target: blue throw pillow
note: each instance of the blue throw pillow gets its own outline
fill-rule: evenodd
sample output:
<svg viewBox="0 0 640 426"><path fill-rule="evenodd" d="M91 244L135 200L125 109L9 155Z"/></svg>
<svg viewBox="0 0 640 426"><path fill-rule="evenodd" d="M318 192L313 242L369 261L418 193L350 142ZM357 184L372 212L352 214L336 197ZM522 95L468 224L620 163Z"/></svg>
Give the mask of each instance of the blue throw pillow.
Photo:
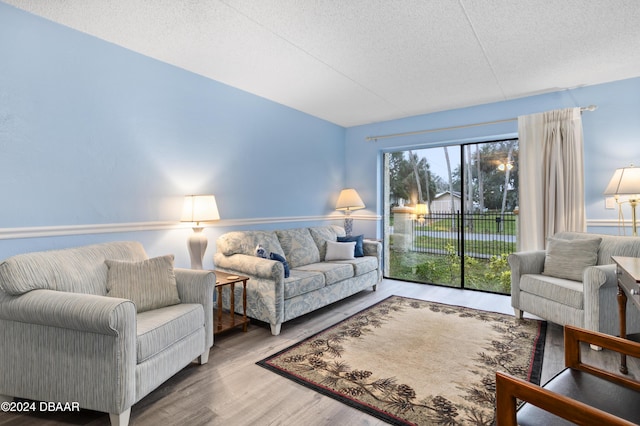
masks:
<svg viewBox="0 0 640 426"><path fill-rule="evenodd" d="M337 242L356 242L354 256L357 257L364 257L363 244L363 240L364 236L363 235L360 235L356 236L348 236L342 237L338 236L337 238Z"/></svg>
<svg viewBox="0 0 640 426"><path fill-rule="evenodd" d="M284 269L284 277L287 278L290 276L290 272L288 263L284 257L283 256L276 253L271 252L269 256L271 260L279 261L282 262Z"/></svg>

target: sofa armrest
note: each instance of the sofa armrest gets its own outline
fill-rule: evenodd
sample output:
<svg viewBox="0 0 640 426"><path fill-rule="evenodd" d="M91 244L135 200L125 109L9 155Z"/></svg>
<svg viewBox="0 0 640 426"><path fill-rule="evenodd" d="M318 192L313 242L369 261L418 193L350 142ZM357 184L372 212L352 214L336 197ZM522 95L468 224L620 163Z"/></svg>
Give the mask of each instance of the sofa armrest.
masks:
<svg viewBox="0 0 640 426"><path fill-rule="evenodd" d="M617 286L616 266L613 264L608 265L602 265L590 266L584 269L583 274L583 283L585 287L585 293L588 288L597 291L602 287L608 288Z"/></svg>
<svg viewBox="0 0 640 426"><path fill-rule="evenodd" d="M520 308L520 293L519 284L522 275L529 274L541 274L544 269L544 263L546 256L546 250L534 250L536 251L517 252L508 255L508 262L510 266L511 274L511 301L512 307L519 310Z"/></svg>
<svg viewBox="0 0 640 426"><path fill-rule="evenodd" d="M131 327L135 335L135 325L136 309L134 303L125 299L95 295L41 289L30 291L19 296L11 296L4 294L0 299L0 319L25 323L56 327L94 333L116 336L124 332L126 327Z"/></svg>
<svg viewBox="0 0 640 426"><path fill-rule="evenodd" d="M122 413L135 402L136 394L135 378L136 366L136 311L134 303L128 300L103 296L39 289L17 296L9 296L0 292L0 371L0 394L49 402L54 394L57 401L76 401L82 408L111 413Z"/></svg>
<svg viewBox="0 0 640 426"><path fill-rule="evenodd" d="M278 261L242 254L236 254L229 256L219 253L214 254L214 265L218 268L254 278L270 279L276 282L283 282L284 278L284 267L282 263Z"/></svg>
<svg viewBox="0 0 640 426"><path fill-rule="evenodd" d="M213 347L213 301L216 278L214 271L175 268L176 283L181 303L193 303L200 304L204 307L205 321L206 349Z"/></svg>
<svg viewBox="0 0 640 426"><path fill-rule="evenodd" d="M508 256L508 262L512 271L512 277L515 272L518 277L527 274L541 274L544 269L544 264L546 256L546 250L537 250L535 251L519 252L513 253Z"/></svg>
<svg viewBox="0 0 640 426"><path fill-rule="evenodd" d="M382 246L381 242L373 240L368 240L364 239L363 242L363 250L365 255L371 256L375 256L381 259L382 255Z"/></svg>
<svg viewBox="0 0 640 426"><path fill-rule="evenodd" d="M251 317L271 324L272 330L278 330L280 325L284 320L284 268L281 262L249 255L237 254L226 256L221 253L215 253L214 258L215 268L225 272L249 277L247 289L247 315Z"/></svg>
<svg viewBox="0 0 640 426"><path fill-rule="evenodd" d="M613 264L609 265L599 265L587 267L583 272L584 313L585 313L584 328L591 330L603 330L603 326L602 322L605 322L615 330L619 329L619 324L617 300L615 296L617 292L617 283L616 266Z"/></svg>
<svg viewBox="0 0 640 426"><path fill-rule="evenodd" d="M365 256L375 256L378 261L378 281L379 283L382 279L382 243L378 241L372 240L363 240L363 251Z"/></svg>

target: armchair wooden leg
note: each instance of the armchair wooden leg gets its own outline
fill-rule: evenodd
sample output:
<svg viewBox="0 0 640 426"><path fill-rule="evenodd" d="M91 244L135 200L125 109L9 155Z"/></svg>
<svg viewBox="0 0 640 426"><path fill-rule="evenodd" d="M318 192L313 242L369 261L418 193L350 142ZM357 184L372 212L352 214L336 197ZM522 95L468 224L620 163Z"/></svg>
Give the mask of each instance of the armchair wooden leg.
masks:
<svg viewBox="0 0 640 426"><path fill-rule="evenodd" d="M119 414L117 414L109 413L110 421L112 426L128 426L130 418L131 408L130 406L128 409L123 412Z"/></svg>
<svg viewBox="0 0 640 426"><path fill-rule="evenodd" d="M516 308L514 308L514 313L515 317L519 319L523 319L523 313L525 313L521 310Z"/></svg>

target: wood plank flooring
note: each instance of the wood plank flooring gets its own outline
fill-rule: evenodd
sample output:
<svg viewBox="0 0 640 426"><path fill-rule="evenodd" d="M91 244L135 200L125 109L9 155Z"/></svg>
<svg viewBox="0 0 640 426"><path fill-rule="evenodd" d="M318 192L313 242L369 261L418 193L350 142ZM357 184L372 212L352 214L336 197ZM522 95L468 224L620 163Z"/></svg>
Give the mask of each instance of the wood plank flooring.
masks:
<svg viewBox="0 0 640 426"><path fill-rule="evenodd" d="M217 335L208 363L202 366L191 364L131 408L131 424L136 426L197 425L225 425L229 426L262 425L384 425L384 422L306 388L255 365L260 360L338 322L391 295L399 295L508 314L513 314L509 296L504 296L384 279L376 291L367 290L315 312L285 323L279 336L271 336L268 325L252 323L245 334L240 329ZM82 410L78 413L0 414L0 426L95 425L109 425L108 414ZM562 328L549 322L542 376L543 383L564 367ZM609 353L586 350L585 357L591 358L616 370L618 358ZM629 360L630 371L639 371L635 360Z"/></svg>

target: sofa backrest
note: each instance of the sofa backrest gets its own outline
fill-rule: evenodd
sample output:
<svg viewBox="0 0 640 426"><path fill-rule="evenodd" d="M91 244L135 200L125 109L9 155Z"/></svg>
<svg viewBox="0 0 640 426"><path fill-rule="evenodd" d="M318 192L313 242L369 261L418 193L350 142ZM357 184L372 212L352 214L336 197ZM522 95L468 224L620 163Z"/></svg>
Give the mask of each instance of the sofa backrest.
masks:
<svg viewBox="0 0 640 426"><path fill-rule="evenodd" d="M226 256L230 256L236 254L242 254L255 256L257 245L261 245L266 250L267 254L272 252L284 256L284 252L280 244L275 231L233 231L221 235L216 241L216 250Z"/></svg>
<svg viewBox="0 0 640 426"><path fill-rule="evenodd" d="M105 260L115 260L138 261L147 259L147 255L142 245L137 242L112 242L66 249L27 253L14 256L0 262L0 289L7 293L15 296L37 289L46 289L87 294L106 295L107 267Z"/></svg>
<svg viewBox="0 0 640 426"><path fill-rule="evenodd" d="M598 237L602 238L598 251L597 265L614 264L610 256L617 256L640 257L640 237L622 236L616 236L604 234L583 233L573 232L559 232L553 237L572 240L583 238Z"/></svg>
<svg viewBox="0 0 640 426"><path fill-rule="evenodd" d="M345 237L345 232L344 228L338 226L332 225L325 226L321 226L308 228L312 237L319 251L321 261L325 261L326 249L326 241L336 241L338 236Z"/></svg>
<svg viewBox="0 0 640 426"><path fill-rule="evenodd" d="M326 250L326 240L336 241L337 236L345 236L344 229L338 226L329 225L307 228L296 228L272 231L234 231L223 234L216 241L216 251L230 257L235 254L255 255L256 246L261 244L268 254L272 252L284 256L292 268L324 260L324 254Z"/></svg>

